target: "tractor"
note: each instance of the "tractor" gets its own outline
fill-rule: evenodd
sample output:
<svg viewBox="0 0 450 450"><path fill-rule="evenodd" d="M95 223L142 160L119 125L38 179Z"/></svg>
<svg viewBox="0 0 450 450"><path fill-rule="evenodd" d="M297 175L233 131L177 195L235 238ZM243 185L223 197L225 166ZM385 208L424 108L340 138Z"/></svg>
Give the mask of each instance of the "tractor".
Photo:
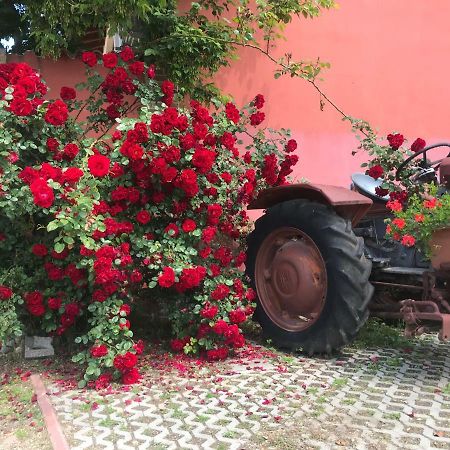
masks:
<svg viewBox="0 0 450 450"><path fill-rule="evenodd" d="M265 213L256 221L254 230L248 237L246 272L257 295L257 306L253 317L261 325L264 335L281 348L300 350L310 355L317 353L332 353L353 340L371 313L385 319L403 319L406 323L406 333L412 336L424 332L427 325L437 322L441 325L440 339L447 340L450 336L450 293L446 283L450 276L450 262L433 269L429 261L414 247L408 248L385 237L386 227L385 220L391 213L385 206L390 197L379 197L374 190L383 182L364 174L353 174L351 188L306 183L280 186L265 190L249 205L249 209L266 209ZM412 177L415 183L436 182L438 173L442 192L450 187L450 157L430 162L426 153L435 148L450 147L450 144L436 144L425 148L404 160L397 169L396 177L399 181L405 167L411 164L417 169Z"/></svg>

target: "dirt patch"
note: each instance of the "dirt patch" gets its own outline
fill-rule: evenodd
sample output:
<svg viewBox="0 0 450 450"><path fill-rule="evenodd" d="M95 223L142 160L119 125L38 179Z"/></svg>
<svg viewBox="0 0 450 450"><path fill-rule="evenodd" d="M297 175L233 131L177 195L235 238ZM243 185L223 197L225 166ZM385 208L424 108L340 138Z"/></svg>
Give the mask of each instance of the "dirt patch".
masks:
<svg viewBox="0 0 450 450"><path fill-rule="evenodd" d="M43 418L35 397L31 383L29 379L31 371L22 369L21 367L12 367L12 361L5 357L1 357L0 362L5 370L5 372L0 374L0 450L43 450L52 449L44 423Z"/></svg>

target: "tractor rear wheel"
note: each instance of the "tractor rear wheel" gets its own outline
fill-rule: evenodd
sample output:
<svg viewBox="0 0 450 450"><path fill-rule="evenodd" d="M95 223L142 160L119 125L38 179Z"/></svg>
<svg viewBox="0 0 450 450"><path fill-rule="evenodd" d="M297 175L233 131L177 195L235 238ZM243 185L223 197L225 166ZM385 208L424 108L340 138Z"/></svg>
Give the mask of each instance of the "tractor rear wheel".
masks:
<svg viewBox="0 0 450 450"><path fill-rule="evenodd" d="M299 350L308 354L329 353L342 347L354 338L368 317L368 305L374 289L369 282L371 263L364 256L364 241L354 235L349 221L339 216L331 207L307 200L300 199L283 202L272 207L255 223L255 229L248 237L246 272L257 293L257 306L254 317L261 325L264 335L280 347Z"/></svg>

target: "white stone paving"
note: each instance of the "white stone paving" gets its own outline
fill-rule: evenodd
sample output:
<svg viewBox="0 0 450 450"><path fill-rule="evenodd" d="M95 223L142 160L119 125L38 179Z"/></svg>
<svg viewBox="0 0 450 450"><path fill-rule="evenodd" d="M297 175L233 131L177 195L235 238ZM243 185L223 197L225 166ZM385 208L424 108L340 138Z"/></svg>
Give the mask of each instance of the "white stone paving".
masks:
<svg viewBox="0 0 450 450"><path fill-rule="evenodd" d="M142 385L127 392L118 392L103 397L94 391L62 390L56 385L48 386L52 401L73 450L90 449L204 449L208 450L289 448L322 449L346 448L363 449L450 449L450 344L441 344L432 338L415 342L411 353L400 350L348 350L337 358L327 359L290 356L249 361L235 359L221 365L218 373L190 377L148 369L149 376ZM96 401L98 408L91 407Z"/></svg>

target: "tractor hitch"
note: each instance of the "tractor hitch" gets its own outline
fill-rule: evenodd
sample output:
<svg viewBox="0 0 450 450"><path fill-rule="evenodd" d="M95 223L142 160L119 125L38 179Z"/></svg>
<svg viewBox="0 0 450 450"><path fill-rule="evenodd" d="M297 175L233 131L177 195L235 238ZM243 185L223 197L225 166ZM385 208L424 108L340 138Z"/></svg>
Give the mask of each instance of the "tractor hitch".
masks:
<svg viewBox="0 0 450 450"><path fill-rule="evenodd" d="M397 319L405 321L405 335L410 337L420 335L427 331L426 322L437 322L441 324L441 329L439 333L439 338L442 342L450 340L450 305L448 301L449 295L448 285L445 289L436 287L436 278L448 280L450 275L449 270L441 271L431 271L424 271L422 277L422 286L400 284L396 283L374 281L373 284L384 287L399 288L407 290L422 290L422 299L420 300L410 298L397 302L383 301L372 304L371 309L372 315L385 319Z"/></svg>

